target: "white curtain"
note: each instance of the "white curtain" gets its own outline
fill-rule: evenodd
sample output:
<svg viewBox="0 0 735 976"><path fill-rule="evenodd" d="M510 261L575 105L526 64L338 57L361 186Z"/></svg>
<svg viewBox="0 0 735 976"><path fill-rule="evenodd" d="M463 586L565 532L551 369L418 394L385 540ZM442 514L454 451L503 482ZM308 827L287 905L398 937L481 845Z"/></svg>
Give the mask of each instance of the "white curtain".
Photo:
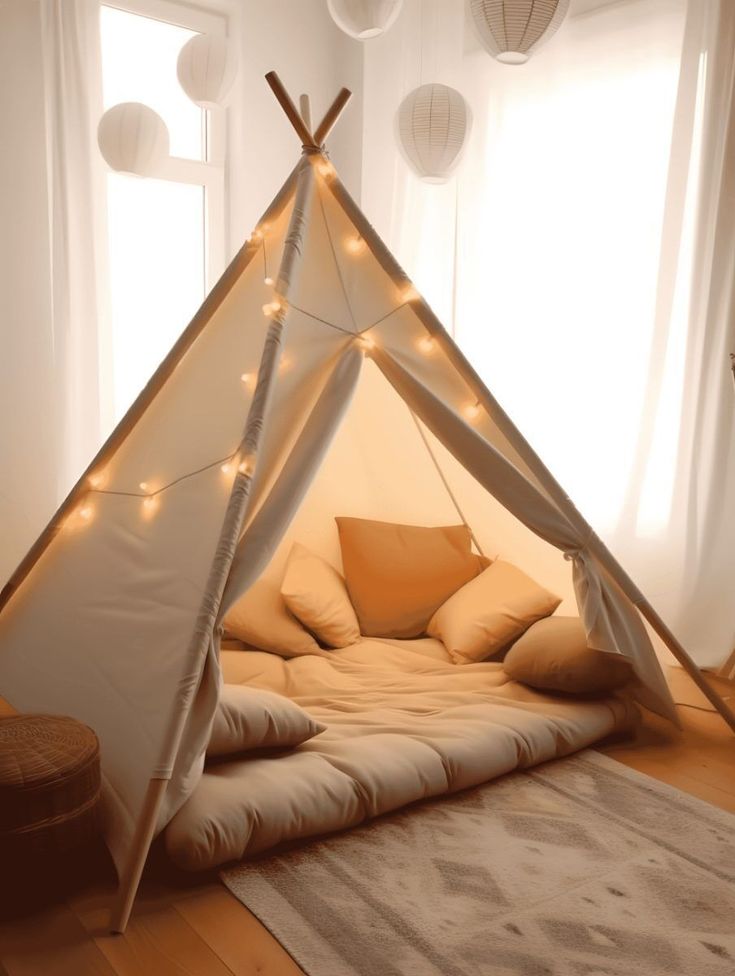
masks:
<svg viewBox="0 0 735 976"><path fill-rule="evenodd" d="M96 142L96 130L101 111L101 69L99 49L99 4L94 0L40 0L43 63L50 246L51 328L58 409L51 421L56 427L58 496L60 502L99 447L111 417L109 337L104 179L104 167Z"/></svg>
<svg viewBox="0 0 735 976"><path fill-rule="evenodd" d="M729 378L727 352L732 345L733 234L735 227L732 104L735 4L723 0L660 0L576 0L561 31L523 67L498 65L478 45L459 0L436 0L431 4L410 3L393 31L366 49L365 139L363 199L366 210L502 403L591 522L702 666L720 667L733 649L735 624L730 591L735 569L735 455L732 425L735 398ZM435 80L459 87L472 106L475 127L458 177L439 188L418 183L396 151L392 123L398 102L413 86ZM392 92L387 79L389 63L403 65L402 90Z"/></svg>

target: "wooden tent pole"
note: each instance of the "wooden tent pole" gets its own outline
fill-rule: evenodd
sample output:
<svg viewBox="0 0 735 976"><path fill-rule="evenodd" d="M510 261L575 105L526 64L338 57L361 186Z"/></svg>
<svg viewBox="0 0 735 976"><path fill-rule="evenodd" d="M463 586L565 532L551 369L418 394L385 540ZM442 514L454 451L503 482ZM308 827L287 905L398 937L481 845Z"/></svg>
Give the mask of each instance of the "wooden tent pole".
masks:
<svg viewBox="0 0 735 976"><path fill-rule="evenodd" d="M483 406L505 436L509 438L525 461L549 493L560 511L578 528L592 532L588 524L546 466L498 404L470 363L453 341L423 298L418 297L410 303L420 321L436 339L449 359L467 383L479 403ZM637 608L731 729L735 732L735 714L718 692L708 684L701 671L660 616L644 596L599 537L593 533L588 548ZM327 181L329 189L385 271L400 288L410 284L410 280L338 178L334 176Z"/></svg>
<svg viewBox="0 0 735 976"><path fill-rule="evenodd" d="M299 98L299 107L300 113L306 127L310 131L312 131L312 125L310 101L309 95L305 93L302 93Z"/></svg>
<svg viewBox="0 0 735 976"><path fill-rule="evenodd" d="M322 120L314 133L314 140L317 145L321 147L342 113L347 103L351 97L352 93L349 89L343 87L338 94L324 116Z"/></svg>
<svg viewBox="0 0 735 976"><path fill-rule="evenodd" d="M314 149L319 148L310 131L275 71L270 71L264 76L275 96L298 135L303 145Z"/></svg>
<svg viewBox="0 0 735 976"><path fill-rule="evenodd" d="M127 926L148 854L154 836L159 814L169 780L152 778L149 782L131 844L130 854L124 870L120 877L118 891L111 914L110 929L113 933L120 934L124 932Z"/></svg>
<svg viewBox="0 0 735 976"><path fill-rule="evenodd" d="M198 659L201 670L212 629L213 615L219 606L231 563L234 541L238 538L246 515L253 475L250 469L236 474L192 637L189 653L193 663ZM126 927L151 843L155 833L168 779L151 778L121 880L111 920L114 931L122 932ZM274 317L267 334L255 389L245 424L241 444L247 445L249 454L256 454L261 437L271 388L276 378L281 352L280 338L274 343L271 337L279 337L285 329L287 311L282 310ZM280 296L285 299L302 255L298 243L302 235L302 227L307 220L308 202L312 191L314 170L310 161L302 157L297 168L297 181L294 201L277 280L284 289ZM174 769L188 713L186 703L172 717L164 742L159 768ZM268 358L269 344L276 351Z"/></svg>

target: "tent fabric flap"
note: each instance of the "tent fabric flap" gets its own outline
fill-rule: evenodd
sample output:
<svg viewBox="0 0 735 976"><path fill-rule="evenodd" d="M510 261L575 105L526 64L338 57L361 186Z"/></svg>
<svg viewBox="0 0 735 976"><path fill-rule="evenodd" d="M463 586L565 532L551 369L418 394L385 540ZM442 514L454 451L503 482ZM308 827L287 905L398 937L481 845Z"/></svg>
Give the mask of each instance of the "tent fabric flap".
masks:
<svg viewBox="0 0 735 976"><path fill-rule="evenodd" d="M645 703L668 718L675 718L674 704L642 621L630 602L586 548L591 532L582 533L505 458L428 388L399 364L382 347L375 345L370 354L387 379L414 412L445 447L483 487L530 529L561 551L573 562L573 576L578 605L591 645L604 652L620 654L630 661L642 686L641 693Z"/></svg>

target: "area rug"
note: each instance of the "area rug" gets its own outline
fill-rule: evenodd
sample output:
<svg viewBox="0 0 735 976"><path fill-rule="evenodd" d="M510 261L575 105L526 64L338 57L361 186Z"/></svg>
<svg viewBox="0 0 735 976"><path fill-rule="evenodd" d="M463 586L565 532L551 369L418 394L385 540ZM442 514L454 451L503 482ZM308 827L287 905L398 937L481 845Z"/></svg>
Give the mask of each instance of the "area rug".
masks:
<svg viewBox="0 0 735 976"><path fill-rule="evenodd" d="M735 972L735 817L590 750L450 797L417 805L354 829L228 869L221 875L226 886L265 924L309 976L672 976L733 976Z"/></svg>

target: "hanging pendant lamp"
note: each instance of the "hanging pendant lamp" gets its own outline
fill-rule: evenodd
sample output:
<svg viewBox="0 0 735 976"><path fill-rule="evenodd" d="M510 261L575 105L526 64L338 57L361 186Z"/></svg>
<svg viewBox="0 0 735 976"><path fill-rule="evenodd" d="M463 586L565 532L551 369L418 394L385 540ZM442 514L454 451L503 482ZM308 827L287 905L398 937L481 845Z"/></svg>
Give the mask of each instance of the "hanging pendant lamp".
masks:
<svg viewBox="0 0 735 976"><path fill-rule="evenodd" d="M128 102L117 104L104 113L99 122L97 134L99 148L104 159L113 170L140 176L149 175L158 163L169 154L169 131L163 119L151 108L141 103Z"/></svg>
<svg viewBox="0 0 735 976"><path fill-rule="evenodd" d="M223 105L234 83L237 73L237 56L233 44L223 35L198 34L191 38L180 51L177 62L177 74L180 85L191 100L204 109L211 109Z"/></svg>
<svg viewBox="0 0 735 976"><path fill-rule="evenodd" d="M569 8L570 0L468 0L468 5L482 44L491 56L505 64L524 64L538 46L553 35L561 24Z"/></svg>
<svg viewBox="0 0 735 976"><path fill-rule="evenodd" d="M457 90L443 84L431 83L422 85L409 93L400 104L397 115L397 133L399 145L408 163L421 179L429 183L442 183L446 181L459 160L471 127L471 112L464 98Z"/></svg>
<svg viewBox="0 0 735 976"><path fill-rule="evenodd" d="M397 18L402 6L403 0L327 0L328 9L333 20L342 31L357 40L367 40L380 35L389 29Z"/></svg>

